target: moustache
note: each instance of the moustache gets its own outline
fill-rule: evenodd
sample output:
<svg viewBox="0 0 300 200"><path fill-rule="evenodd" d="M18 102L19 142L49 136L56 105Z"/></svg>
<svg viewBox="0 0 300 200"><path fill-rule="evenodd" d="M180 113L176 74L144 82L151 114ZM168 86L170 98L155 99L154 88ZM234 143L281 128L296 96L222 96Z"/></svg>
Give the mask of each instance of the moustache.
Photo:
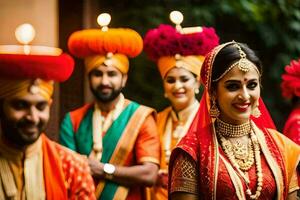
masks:
<svg viewBox="0 0 300 200"><path fill-rule="evenodd" d="M40 129L43 125L44 124L40 121L37 123L31 121L26 119L22 120L21 120L15 125L19 128L23 128L27 127L26 128L30 127L31 128L36 127Z"/></svg>
<svg viewBox="0 0 300 200"><path fill-rule="evenodd" d="M112 87L105 85L101 85L97 87L97 90L108 89L114 89Z"/></svg>

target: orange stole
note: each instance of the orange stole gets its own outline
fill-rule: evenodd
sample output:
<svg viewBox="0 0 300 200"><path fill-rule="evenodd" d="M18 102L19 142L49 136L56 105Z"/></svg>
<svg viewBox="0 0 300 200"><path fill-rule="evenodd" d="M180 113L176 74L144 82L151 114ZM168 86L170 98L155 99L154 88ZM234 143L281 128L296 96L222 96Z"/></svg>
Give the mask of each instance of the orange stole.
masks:
<svg viewBox="0 0 300 200"><path fill-rule="evenodd" d="M162 147L161 150L161 160L160 158L161 163L160 170L167 171L168 171L168 164L166 163L165 148L165 137L167 133L166 132L167 120L168 122L169 117L171 117L172 107L170 106L165 109L161 112L158 113L157 125L160 137L160 143ZM162 187L153 187L152 190L152 198L158 200L164 200L168 199L168 190ZM173 150L176 146L178 141L181 141L171 136L171 144L170 149ZM189 113L189 117L194 117L194 113L190 110L191 107L192 108L196 109L196 105L199 105L194 103L192 105L188 106L185 110L186 113L187 109L189 109ZM191 121L187 120L186 119L184 127L185 126L190 125ZM183 132L187 132L189 130L187 129L183 129ZM174 130L175 129L171 130L174 131ZM197 107L198 110L198 106Z"/></svg>
<svg viewBox="0 0 300 200"><path fill-rule="evenodd" d="M157 126L160 139L161 149L160 168L160 169L167 170L168 170L168 166L165 160L165 152L163 146L164 142L164 133L167 120L169 115L173 108L169 107L157 114ZM164 200L168 199L168 190L161 187L155 187L155 186L150 189L151 197L151 199L158 200Z"/></svg>
<svg viewBox="0 0 300 200"><path fill-rule="evenodd" d="M285 168L286 166L285 172L286 170L287 185L290 186L292 180L293 174L294 173L296 172L297 165L299 165L300 159L300 146L288 139L282 134L278 132L275 130L270 129L269 132L273 134L272 135L278 146L281 151L285 164L286 163ZM298 181L298 188L300 185L300 177L298 173L297 177Z"/></svg>
<svg viewBox="0 0 300 200"><path fill-rule="evenodd" d="M129 121L118 143L109 163L116 165L124 166L125 163L128 157L133 150L136 139L141 127L143 124L147 116L148 116L155 111L154 110L150 108L140 105L139 107ZM115 194L114 198L119 200L126 199L128 192L128 188L127 188L123 186L119 186ZM105 185L105 181L100 181L97 186L96 189L96 196L98 199Z"/></svg>
<svg viewBox="0 0 300 200"><path fill-rule="evenodd" d="M42 139L43 163L45 188L46 192L47 200L56 200L58 199L63 200L67 200L68 198L67 193L67 189L65 183L65 179L62 168L62 164L60 158L56 149L55 150L54 142L53 142L47 138L44 134L41 135Z"/></svg>
<svg viewBox="0 0 300 200"><path fill-rule="evenodd" d="M162 146L161 151L161 157L160 161L161 163L160 168L163 169L168 169L168 166L165 161L165 154L164 149L162 143L163 145L163 140L165 128L167 120L169 115L173 108L169 107L162 111L163 112L158 113L157 120L157 125L158 131L160 138L160 142Z"/></svg>

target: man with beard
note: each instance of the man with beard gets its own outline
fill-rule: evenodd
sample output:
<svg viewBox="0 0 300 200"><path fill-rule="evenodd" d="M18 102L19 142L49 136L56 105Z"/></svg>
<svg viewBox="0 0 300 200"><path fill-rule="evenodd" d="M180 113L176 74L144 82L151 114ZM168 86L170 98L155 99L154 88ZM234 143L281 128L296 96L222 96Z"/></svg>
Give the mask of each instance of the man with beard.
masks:
<svg viewBox="0 0 300 200"><path fill-rule="evenodd" d="M51 97L53 93L54 85L54 81L64 81L70 76L73 70L74 62L70 56L61 52L61 50L56 48L36 46L29 46L26 52L23 45L1 45L0 48L0 162L0 199L14 199L21 200L25 199L36 200L40 200L44 199L51 200L59 199L63 200L74 199L95 199L93 180L90 174L89 167L85 158L52 141L43 133L49 120L50 114L50 108L52 101ZM29 25L21 27L22 33L27 33Z"/></svg>
<svg viewBox="0 0 300 200"><path fill-rule="evenodd" d="M159 139L154 118L154 110L124 98L122 91L126 84L129 65L128 57L135 57L142 51L143 41L139 34L131 29L111 29L105 30L95 29L78 31L72 34L69 39L68 44L70 52L74 55L81 58L85 58L86 73L88 77L90 88L93 94L95 101L71 112L66 115L61 125L60 140L61 143L71 149L89 157L90 168L96 184L96 197L99 199L111 200L109 199L145 199L145 186L151 186L155 183L157 176L160 150L159 145Z"/></svg>

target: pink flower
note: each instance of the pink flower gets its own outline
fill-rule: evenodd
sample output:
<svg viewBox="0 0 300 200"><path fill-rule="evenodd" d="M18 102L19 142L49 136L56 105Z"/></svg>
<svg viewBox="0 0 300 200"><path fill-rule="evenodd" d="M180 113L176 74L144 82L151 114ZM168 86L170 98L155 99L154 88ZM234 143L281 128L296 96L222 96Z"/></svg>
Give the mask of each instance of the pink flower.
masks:
<svg viewBox="0 0 300 200"><path fill-rule="evenodd" d="M163 56L173 56L176 54L185 55L183 56L192 55L201 55L205 56L209 51L219 44L219 38L216 34L214 29L212 28L203 27L202 31L198 33L184 34L179 33L173 26L167 25L160 25L158 28L150 30L147 32L144 38L144 49L146 53L151 60L156 61Z"/></svg>

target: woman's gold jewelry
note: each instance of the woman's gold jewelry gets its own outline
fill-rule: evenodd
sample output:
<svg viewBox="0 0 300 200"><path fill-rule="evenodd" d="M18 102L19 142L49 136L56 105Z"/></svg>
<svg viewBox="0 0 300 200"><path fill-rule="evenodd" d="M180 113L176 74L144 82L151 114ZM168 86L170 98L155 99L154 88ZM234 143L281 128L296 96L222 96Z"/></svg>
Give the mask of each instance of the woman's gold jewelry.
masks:
<svg viewBox="0 0 300 200"><path fill-rule="evenodd" d="M261 115L261 113L258 107L257 107L252 111L251 115L256 118L259 118Z"/></svg>
<svg viewBox="0 0 300 200"><path fill-rule="evenodd" d="M212 105L209 112L210 112L210 116L213 118L217 118L219 116L220 112L216 104L216 101L213 95L211 101L212 99Z"/></svg>
<svg viewBox="0 0 300 200"><path fill-rule="evenodd" d="M236 159L242 161L246 161L248 156L251 154L253 154L253 149L252 144L249 140L248 145L246 145L239 140L237 140L237 141L233 143L233 149L234 155Z"/></svg>
<svg viewBox="0 0 300 200"><path fill-rule="evenodd" d="M199 88L195 88L194 92L196 93L194 94L199 94L200 90L199 92Z"/></svg>
<svg viewBox="0 0 300 200"><path fill-rule="evenodd" d="M211 81L216 82L223 78L230 70L236 66L238 66L239 70L246 73L247 72L249 71L252 66L255 69L259 75L261 74L255 64L248 59L247 60L246 54L241 48L239 44L235 42L234 42L233 46L237 48L239 52L240 58L240 59L235 62L228 67L226 71L217 78Z"/></svg>
<svg viewBox="0 0 300 200"><path fill-rule="evenodd" d="M234 46L238 49L240 56L240 60L238 62L234 63L232 68L237 65L240 70L244 72L248 72L249 71L251 66L253 66L253 63L246 58L246 53L243 51L238 43L236 43L232 46Z"/></svg>
<svg viewBox="0 0 300 200"><path fill-rule="evenodd" d="M220 134L217 126L217 133L220 140L222 149L223 149L230 162L237 171L239 175L243 178L246 184L247 188L246 193L250 198L251 199L256 199L260 196L263 184L263 178L261 161L260 152L260 146L258 142L258 140L253 130L250 130L250 139L248 143L248 151L249 152L245 153L245 147L246 145L238 143L233 144L228 140L221 134ZM255 194L252 194L252 193L249 187L250 181L245 175L244 172L249 170L254 163L255 160L256 169L257 181L257 186ZM237 150L234 148L242 148L241 150Z"/></svg>
<svg viewBox="0 0 300 200"><path fill-rule="evenodd" d="M246 190L246 194L249 195L250 199L258 199L259 195L260 196L263 184L263 177L261 161L260 152L260 148L257 137L256 136L253 131L252 131L250 135L250 138L252 142L254 147L255 157L256 168L257 178L257 188L255 194L252 194L250 189L249 188L248 183L247 185L248 189Z"/></svg>
<svg viewBox="0 0 300 200"><path fill-rule="evenodd" d="M261 114L261 113L259 109L259 102L257 101L255 105L255 108L252 110L251 115L256 118L259 118Z"/></svg>
<svg viewBox="0 0 300 200"><path fill-rule="evenodd" d="M218 118L216 120L216 124L219 135L220 134L224 137L229 138L227 137L232 137L234 138L244 136L250 133L251 129L251 126L250 121L247 122L243 124L239 125L233 125L225 122Z"/></svg>
<svg viewBox="0 0 300 200"><path fill-rule="evenodd" d="M230 140L225 139L223 136L219 135L221 143L221 145L225 153L231 162L234 161L242 171L248 171L254 163L254 155L252 143L249 139L248 145L243 144L239 141L236 142L232 144L230 141Z"/></svg>

